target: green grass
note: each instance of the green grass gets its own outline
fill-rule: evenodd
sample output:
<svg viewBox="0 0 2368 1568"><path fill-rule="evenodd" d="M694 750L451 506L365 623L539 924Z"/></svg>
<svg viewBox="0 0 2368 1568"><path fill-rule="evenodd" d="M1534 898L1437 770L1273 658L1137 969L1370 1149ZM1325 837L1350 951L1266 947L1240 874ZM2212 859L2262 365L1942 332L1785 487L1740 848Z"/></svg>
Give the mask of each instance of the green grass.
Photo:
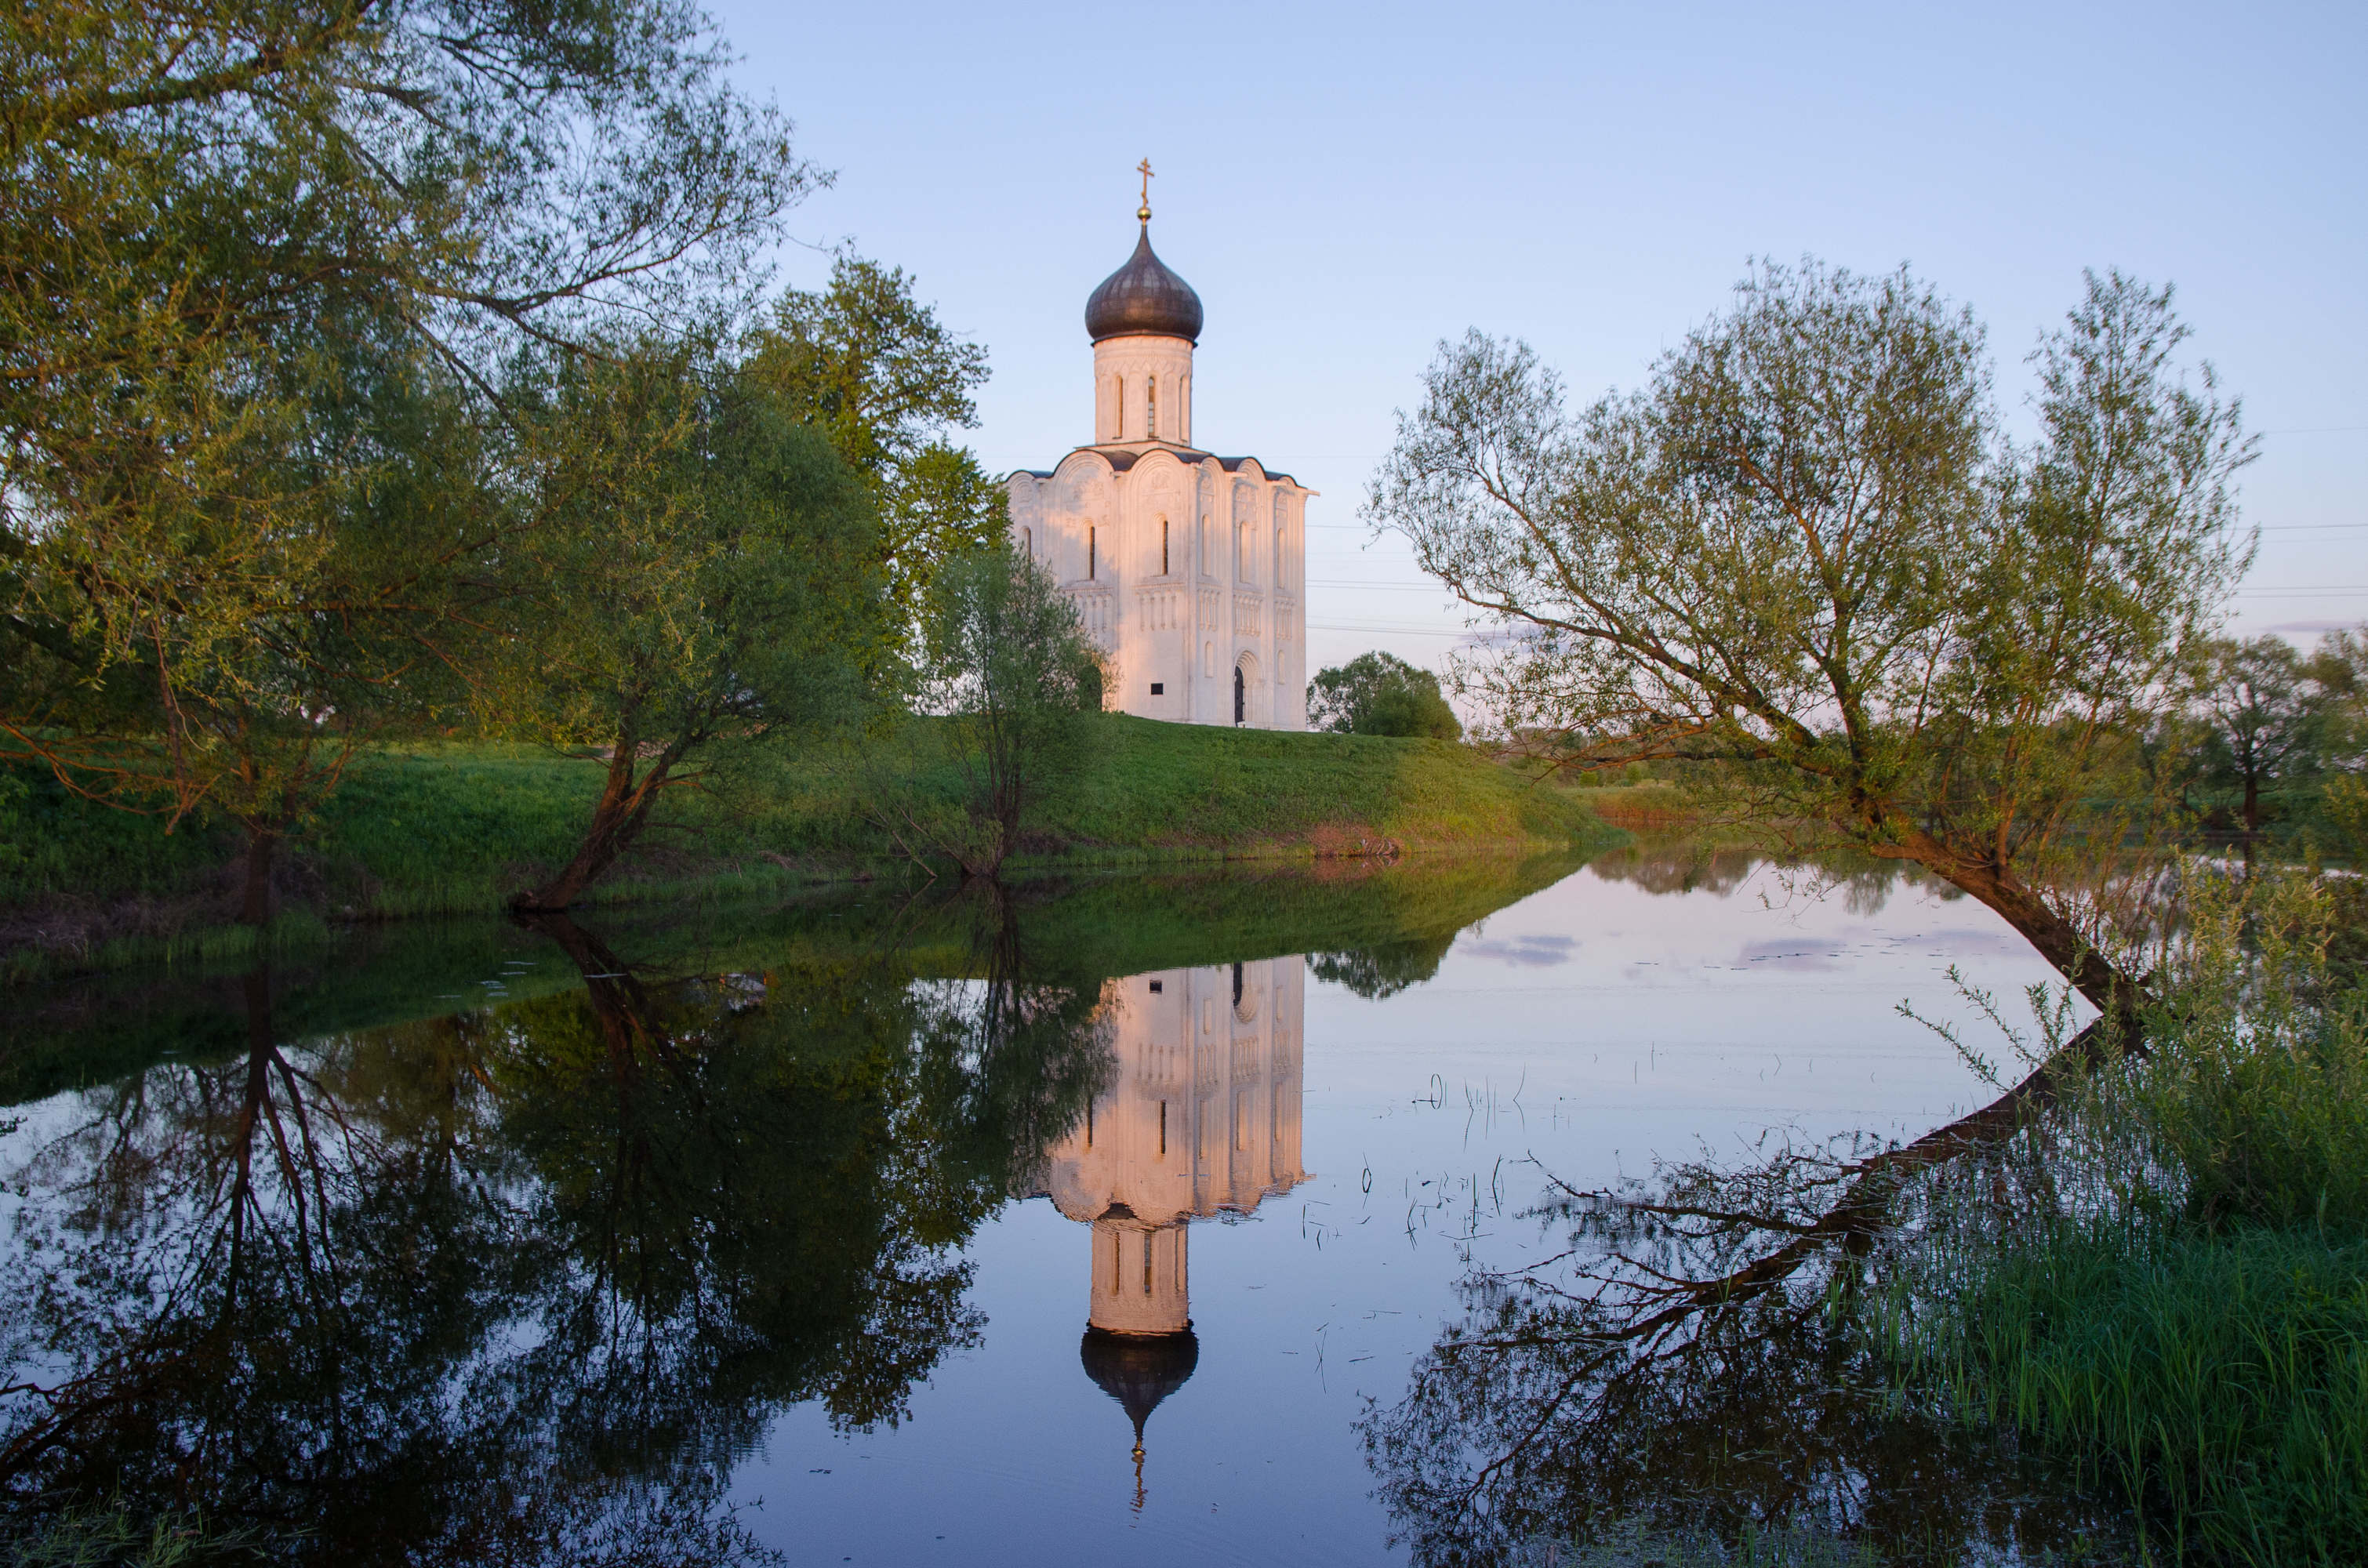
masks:
<svg viewBox="0 0 2368 1568"><path fill-rule="evenodd" d="M2237 1228L2221 1234L2077 1226L2005 1248L1988 1261L1950 1317L1964 1346L1954 1367L1964 1403L2074 1457L2094 1483L2118 1488L2134 1502L2163 1556L2263 1564L2336 1564L2368 1561L2368 1244L2331 1245L2322 1233Z"/></svg>
<svg viewBox="0 0 2368 1568"><path fill-rule="evenodd" d="M168 835L160 820L108 810L69 795L44 776L17 774L0 798L0 980L145 961L182 962L295 949L318 940L324 923L490 911L571 855L601 784L599 766L502 744L421 744L385 747L358 760L339 790L290 844L280 889L287 916L265 935L234 927L236 840L218 821L192 820ZM1604 843L1613 836L1587 808L1452 743L1178 726L1109 715L1093 767L1046 795L1014 871L1228 858ZM639 850L588 894L589 903L745 896L833 877L915 872L870 810L883 778L951 800L962 784L937 727L921 722L894 735L761 755L673 796Z"/></svg>

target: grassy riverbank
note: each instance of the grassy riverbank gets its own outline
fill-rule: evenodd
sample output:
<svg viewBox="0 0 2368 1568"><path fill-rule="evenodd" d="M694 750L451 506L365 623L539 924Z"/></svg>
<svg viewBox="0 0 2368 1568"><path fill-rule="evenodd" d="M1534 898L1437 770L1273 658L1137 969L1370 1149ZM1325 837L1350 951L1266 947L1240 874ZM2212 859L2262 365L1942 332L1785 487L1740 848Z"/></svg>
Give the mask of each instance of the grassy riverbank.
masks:
<svg viewBox="0 0 2368 1568"><path fill-rule="evenodd" d="M761 899L707 903L688 919L677 907L617 905L579 917L608 951L645 979L831 966L884 966L916 978L975 977L1015 959L1034 976L1095 990L1110 976L1307 952L1314 971L1369 994L1433 973L1458 931L1576 870L1585 853L1557 852L1200 867L1163 873L1046 876L1012 887L1001 901L983 887L816 886ZM246 1051L256 1037L315 1038L447 1017L460 1005L510 1004L573 990L584 981L540 929L483 915L354 927L267 966L206 961L101 976L20 994L0 1060L0 1108L140 1071L161 1061L208 1062Z"/></svg>
<svg viewBox="0 0 2368 1568"><path fill-rule="evenodd" d="M570 854L600 784L599 766L502 744L427 744L382 748L361 759L328 806L289 844L276 889L283 916L266 937L233 926L238 849L223 824L197 820L168 835L160 820L106 810L68 795L45 776L21 775L0 816L0 978L163 958L233 956L258 943L307 944L330 922L491 910ZM1603 842L1613 833L1566 792L1536 786L1464 747L1443 742L1180 727L1108 715L1096 765L1044 799L1018 872L1085 865L1157 865L1248 858L1290 859ZM590 895L590 903L731 896L802 882L915 872L872 811L884 780L951 799L962 782L937 727L920 722L894 734L764 757L676 795L641 848Z"/></svg>

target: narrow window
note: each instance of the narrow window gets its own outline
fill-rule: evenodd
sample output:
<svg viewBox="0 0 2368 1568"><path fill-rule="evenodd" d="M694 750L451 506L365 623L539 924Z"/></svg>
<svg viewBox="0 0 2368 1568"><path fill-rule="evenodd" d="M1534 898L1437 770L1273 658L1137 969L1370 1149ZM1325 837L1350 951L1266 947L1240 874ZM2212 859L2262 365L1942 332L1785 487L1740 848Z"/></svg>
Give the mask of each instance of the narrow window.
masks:
<svg viewBox="0 0 2368 1568"><path fill-rule="evenodd" d="M1032 529L1023 527L1022 530L1023 554L1032 558Z"/></svg>
<svg viewBox="0 0 2368 1568"><path fill-rule="evenodd" d="M1114 1230L1111 1234L1113 1261L1112 1291L1114 1295L1122 1290L1122 1233Z"/></svg>
<svg viewBox="0 0 2368 1568"><path fill-rule="evenodd" d="M1157 439L1156 377L1146 377L1145 387L1146 399L1145 411L1145 439Z"/></svg>
<svg viewBox="0 0 2368 1568"><path fill-rule="evenodd" d="M1122 378L1113 378L1111 392L1111 440L1120 440L1123 438L1123 410L1124 401Z"/></svg>
<svg viewBox="0 0 2368 1568"><path fill-rule="evenodd" d="M1097 529L1089 525L1088 533L1088 580L1098 578L1098 545Z"/></svg>
<svg viewBox="0 0 2368 1568"><path fill-rule="evenodd" d="M1146 1296L1151 1293L1153 1283L1153 1252L1150 1236L1147 1233L1144 1238L1143 1279L1143 1291Z"/></svg>
<svg viewBox="0 0 2368 1568"><path fill-rule="evenodd" d="M1190 380L1189 374L1181 379L1178 401L1180 407L1182 427L1179 433L1179 439L1188 446L1191 439L1191 419Z"/></svg>
<svg viewBox="0 0 2368 1568"><path fill-rule="evenodd" d="M1160 522L1161 535L1161 575L1167 575L1169 572L1169 534L1167 518L1163 517Z"/></svg>
<svg viewBox="0 0 2368 1568"><path fill-rule="evenodd" d="M1086 1148L1091 1149L1093 1142L1094 1110L1092 1104L1088 1103L1086 1130Z"/></svg>
<svg viewBox="0 0 2368 1568"><path fill-rule="evenodd" d="M1167 1102L1163 1099L1159 1104L1159 1153L1164 1157L1167 1151Z"/></svg>
<svg viewBox="0 0 2368 1568"><path fill-rule="evenodd" d="M1242 963L1237 961L1232 965L1232 1000L1235 1006L1238 1009L1244 994L1244 968Z"/></svg>

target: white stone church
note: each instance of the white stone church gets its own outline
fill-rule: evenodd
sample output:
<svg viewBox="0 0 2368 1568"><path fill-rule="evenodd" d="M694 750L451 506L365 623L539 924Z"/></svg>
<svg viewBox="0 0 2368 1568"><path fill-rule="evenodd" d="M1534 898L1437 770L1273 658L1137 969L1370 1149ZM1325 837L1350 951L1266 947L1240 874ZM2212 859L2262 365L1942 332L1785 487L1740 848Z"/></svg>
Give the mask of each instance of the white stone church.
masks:
<svg viewBox="0 0 2368 1568"><path fill-rule="evenodd" d="M1299 731L1305 727L1304 573L1305 501L1315 493L1246 457L1220 457L1193 446L1193 354L1204 318L1199 295L1153 254L1145 202L1139 242L1130 260L1091 293L1085 321L1094 348L1094 443L1076 448L1052 471L1018 471L1006 481L1014 541L1062 582L1110 660L1115 677L1107 705L1146 719Z"/></svg>

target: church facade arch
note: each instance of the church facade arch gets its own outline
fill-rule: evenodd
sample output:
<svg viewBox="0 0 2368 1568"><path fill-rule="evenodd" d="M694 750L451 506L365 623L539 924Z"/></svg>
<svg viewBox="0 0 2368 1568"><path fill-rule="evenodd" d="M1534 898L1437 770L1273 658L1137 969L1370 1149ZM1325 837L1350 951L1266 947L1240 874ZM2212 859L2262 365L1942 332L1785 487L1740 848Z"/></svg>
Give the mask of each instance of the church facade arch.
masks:
<svg viewBox="0 0 2368 1568"><path fill-rule="evenodd" d="M1258 728L1273 727L1265 722L1266 695L1260 676L1258 654L1252 648L1238 649L1235 661L1234 722L1241 727Z"/></svg>

